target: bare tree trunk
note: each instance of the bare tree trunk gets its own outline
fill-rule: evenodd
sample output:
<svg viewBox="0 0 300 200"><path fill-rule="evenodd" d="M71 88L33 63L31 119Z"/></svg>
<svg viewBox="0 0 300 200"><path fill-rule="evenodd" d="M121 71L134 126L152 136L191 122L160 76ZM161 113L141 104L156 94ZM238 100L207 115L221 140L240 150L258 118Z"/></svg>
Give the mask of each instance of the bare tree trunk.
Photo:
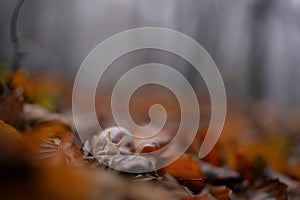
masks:
<svg viewBox="0 0 300 200"><path fill-rule="evenodd" d="M20 41L18 33L18 19L20 11L22 6L26 0L19 0L16 5L13 12L11 20L10 30L10 34L11 40L13 44L14 48L14 54L12 62L12 70L15 71L20 67L20 63L22 59L25 55L25 52L23 52Z"/></svg>
<svg viewBox="0 0 300 200"><path fill-rule="evenodd" d="M258 0L255 4L251 13L250 20L250 30L251 40L249 58L251 59L249 65L249 81L248 85L250 97L254 99L259 99L263 97L265 93L265 85L266 81L264 80L265 74L266 54L265 50L266 42L266 32L265 27L268 14L272 6L272 0L268 0L262 1Z"/></svg>

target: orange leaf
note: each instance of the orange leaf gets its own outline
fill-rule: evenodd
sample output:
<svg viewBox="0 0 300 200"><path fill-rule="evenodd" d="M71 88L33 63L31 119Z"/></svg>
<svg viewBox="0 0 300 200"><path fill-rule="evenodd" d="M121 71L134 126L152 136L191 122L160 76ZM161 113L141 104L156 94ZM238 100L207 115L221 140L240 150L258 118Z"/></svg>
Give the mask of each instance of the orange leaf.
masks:
<svg viewBox="0 0 300 200"><path fill-rule="evenodd" d="M253 179L255 175L253 170L251 162L249 161L243 153L244 152L238 151L236 154L236 162L237 160L236 166L236 170L240 173L242 177L246 179L251 180Z"/></svg>
<svg viewBox="0 0 300 200"><path fill-rule="evenodd" d="M1 120L0 121L0 132L3 133L8 134L14 137L19 138L21 137L21 135L15 128Z"/></svg>
<svg viewBox="0 0 300 200"><path fill-rule="evenodd" d="M168 166L163 169L162 170L163 173L168 173L175 177L175 178L183 180L186 179L202 179L203 177L200 166L200 163L196 160L193 159L191 154L185 154L177 160Z"/></svg>
<svg viewBox="0 0 300 200"><path fill-rule="evenodd" d="M198 153L201 146L207 133L208 128L207 125L204 125L200 126L195 138L189 148L187 152L191 153L196 154ZM213 148L203 159L205 161L206 161L215 166L221 166L221 160L220 146L218 142Z"/></svg>
<svg viewBox="0 0 300 200"><path fill-rule="evenodd" d="M41 159L41 158L48 162L56 164L60 164L62 163L66 164L76 163L76 166L82 162L82 158L80 150L72 143L73 134L68 126L63 123L59 121L52 121L40 123L36 125L32 128L25 131L23 135L24 141L28 143L34 155Z"/></svg>
<svg viewBox="0 0 300 200"><path fill-rule="evenodd" d="M203 195L192 197L187 197L180 200L215 200L215 199L212 195L208 194L203 194Z"/></svg>

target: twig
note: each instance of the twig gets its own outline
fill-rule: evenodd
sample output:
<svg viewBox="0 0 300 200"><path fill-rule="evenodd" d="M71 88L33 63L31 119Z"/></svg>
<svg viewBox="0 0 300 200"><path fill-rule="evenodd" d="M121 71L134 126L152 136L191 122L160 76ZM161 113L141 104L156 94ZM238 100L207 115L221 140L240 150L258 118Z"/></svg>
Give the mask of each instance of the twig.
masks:
<svg viewBox="0 0 300 200"><path fill-rule="evenodd" d="M22 49L18 33L18 19L21 8L23 4L26 0L18 0L18 1L14 8L11 20L10 27L10 35L14 50L14 54L12 62L12 70L15 71L20 67L20 63L23 58L24 58L25 54Z"/></svg>

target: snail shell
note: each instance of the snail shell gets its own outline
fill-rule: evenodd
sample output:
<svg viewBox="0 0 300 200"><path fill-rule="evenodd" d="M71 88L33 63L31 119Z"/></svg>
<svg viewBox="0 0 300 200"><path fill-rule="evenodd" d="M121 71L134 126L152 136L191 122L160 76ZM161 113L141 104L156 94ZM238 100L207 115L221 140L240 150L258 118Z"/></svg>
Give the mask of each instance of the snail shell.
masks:
<svg viewBox="0 0 300 200"><path fill-rule="evenodd" d="M153 171L153 166L150 160L145 157L137 155L129 154L132 152L133 144L133 139L129 131L122 127L111 127L104 130L97 135L95 135L91 143L92 151L93 155L104 165L110 168L120 171L130 173L142 173L149 172Z"/></svg>

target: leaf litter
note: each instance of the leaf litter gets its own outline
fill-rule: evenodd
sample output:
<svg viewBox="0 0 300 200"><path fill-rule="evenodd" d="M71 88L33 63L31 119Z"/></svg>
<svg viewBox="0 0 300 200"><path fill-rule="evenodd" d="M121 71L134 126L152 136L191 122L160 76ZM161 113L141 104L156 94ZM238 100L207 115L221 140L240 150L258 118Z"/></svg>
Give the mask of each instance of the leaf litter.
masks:
<svg viewBox="0 0 300 200"><path fill-rule="evenodd" d="M197 153L205 135L207 128L207 123L200 124L197 136L187 151L178 159L169 165L159 170L153 170L155 165L161 158L148 159L141 154L155 151L161 149L171 141L176 131L176 121L171 121L173 125L167 126L153 138L138 140L130 137L123 132L130 131L113 125L110 113L102 114L108 110L106 100L109 95L104 92L95 96L101 103L97 109L98 115L105 116L99 120L106 129L101 132L93 132L93 127L87 123L87 135L92 136L82 143L75 129L70 109L71 95L70 82L57 76L37 75L33 77L23 71L16 71L11 82L5 82L1 83L0 114L0 185L1 199L173 199L184 200L193 199L197 200L214 199L300 199L300 177L299 138L300 127L295 124L289 125L294 118L298 116L300 112L291 114L284 113L276 115L272 114L272 120L268 120L268 105L260 103L256 109L240 106L236 104L230 105L226 123L221 138L209 155L202 159L197 158ZM169 106L171 119L178 119L177 104L167 95L161 95L161 103ZM144 104L140 102L132 110L132 114L136 116L142 116L145 111ZM149 100L145 104L149 104L152 100L147 91L138 97L138 102ZM147 168L148 173L137 173ZM203 117L207 118L210 114L204 112ZM61 90L70 90L65 93ZM264 116L258 114L262 112Z"/></svg>

